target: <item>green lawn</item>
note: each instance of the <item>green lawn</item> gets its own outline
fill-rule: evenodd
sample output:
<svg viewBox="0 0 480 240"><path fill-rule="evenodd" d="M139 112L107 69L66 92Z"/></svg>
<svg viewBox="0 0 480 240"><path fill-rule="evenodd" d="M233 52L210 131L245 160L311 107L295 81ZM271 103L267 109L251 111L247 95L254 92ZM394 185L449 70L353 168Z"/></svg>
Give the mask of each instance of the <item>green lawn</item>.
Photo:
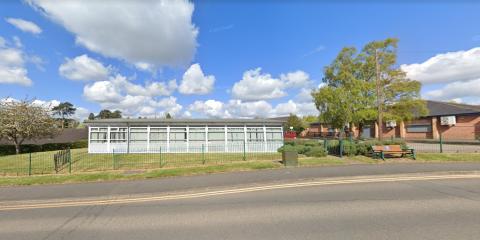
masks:
<svg viewBox="0 0 480 240"><path fill-rule="evenodd" d="M88 154L86 149L71 149L71 156L72 160L71 171L75 172L118 170L141 169L164 168L171 168L192 166L213 165L247 161L281 160L281 153L275 153L238 153L170 153L122 154ZM28 175L29 171L30 154L21 154L17 155L0 156L0 175ZM41 174L50 174L55 173L53 157L57 151L31 153L32 171L32 175ZM69 166L65 165L61 173L69 172Z"/></svg>
<svg viewBox="0 0 480 240"><path fill-rule="evenodd" d="M0 177L0 186L28 185L47 184L55 184L70 183L103 181L116 180L130 180L155 178L177 176L183 176L200 174L215 173L233 171L242 171L279 168L283 166L280 162L270 161L245 161L241 162L218 165L206 165L191 167L185 167L148 170L131 173L127 171L108 171L100 172L64 174L54 175L21 176L19 177Z"/></svg>

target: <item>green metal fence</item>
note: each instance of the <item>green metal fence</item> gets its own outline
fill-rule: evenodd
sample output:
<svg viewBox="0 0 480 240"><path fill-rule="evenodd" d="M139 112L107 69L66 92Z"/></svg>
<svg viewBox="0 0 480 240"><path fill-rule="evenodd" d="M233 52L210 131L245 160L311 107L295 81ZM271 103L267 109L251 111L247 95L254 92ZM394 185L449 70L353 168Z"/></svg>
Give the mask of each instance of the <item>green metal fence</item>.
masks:
<svg viewBox="0 0 480 240"><path fill-rule="evenodd" d="M86 149L75 149L58 151L27 153L15 155L0 156L0 175L18 176L63 173L114 170L124 170L143 169L183 167L224 164L247 161L281 161L281 153L277 152L253 152L241 151L233 153L225 152L207 152L204 146L199 146L197 150L190 148L192 152L188 153L166 153L162 150L150 153L129 153L117 152L101 154L89 154ZM213 151L212 146L209 146L211 151Z"/></svg>

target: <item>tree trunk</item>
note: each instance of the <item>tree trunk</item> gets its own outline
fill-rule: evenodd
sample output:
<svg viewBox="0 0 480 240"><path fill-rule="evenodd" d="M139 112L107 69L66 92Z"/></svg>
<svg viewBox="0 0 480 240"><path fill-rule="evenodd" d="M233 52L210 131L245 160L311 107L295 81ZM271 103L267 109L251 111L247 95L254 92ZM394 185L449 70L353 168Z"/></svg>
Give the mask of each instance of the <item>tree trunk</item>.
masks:
<svg viewBox="0 0 480 240"><path fill-rule="evenodd" d="M15 146L16 154L20 154L20 144L19 143L15 143Z"/></svg>

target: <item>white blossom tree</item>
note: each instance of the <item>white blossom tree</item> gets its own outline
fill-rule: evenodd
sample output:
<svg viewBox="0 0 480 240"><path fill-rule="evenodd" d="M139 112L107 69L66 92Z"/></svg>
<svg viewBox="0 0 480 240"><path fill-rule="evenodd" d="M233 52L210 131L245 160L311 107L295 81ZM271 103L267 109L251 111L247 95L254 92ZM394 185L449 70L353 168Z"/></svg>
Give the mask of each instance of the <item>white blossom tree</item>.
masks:
<svg viewBox="0 0 480 240"><path fill-rule="evenodd" d="M6 139L15 145L16 151L16 155L20 153L22 143L26 140L35 139L45 137L52 137L58 134L59 132L55 119L51 117L50 108L36 104L31 100L26 99L21 101L6 98L8 99L0 100L0 139Z"/></svg>

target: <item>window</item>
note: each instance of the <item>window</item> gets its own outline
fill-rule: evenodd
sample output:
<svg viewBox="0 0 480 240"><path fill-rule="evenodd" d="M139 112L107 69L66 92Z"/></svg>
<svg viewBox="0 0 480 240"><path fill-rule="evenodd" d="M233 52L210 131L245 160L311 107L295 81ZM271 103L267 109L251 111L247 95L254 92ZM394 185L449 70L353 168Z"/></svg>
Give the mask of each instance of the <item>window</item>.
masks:
<svg viewBox="0 0 480 240"><path fill-rule="evenodd" d="M208 141L211 142L223 142L225 139L225 130L224 128L217 127L215 128L208 128Z"/></svg>
<svg viewBox="0 0 480 240"><path fill-rule="evenodd" d="M167 140L167 129L165 128L150 128L150 142L156 143L161 142L166 142Z"/></svg>
<svg viewBox="0 0 480 240"><path fill-rule="evenodd" d="M135 143L146 143L148 139L148 133L147 128L130 128L130 142Z"/></svg>
<svg viewBox="0 0 480 240"><path fill-rule="evenodd" d="M407 132L416 133L425 133L430 132L432 131L431 126L432 125L424 124L412 125L414 124L410 125L407 125L406 130Z"/></svg>
<svg viewBox="0 0 480 240"><path fill-rule="evenodd" d="M267 127L266 130L266 137L267 141L282 141L283 139L283 135L282 137L283 131L282 133L282 128L278 127Z"/></svg>
<svg viewBox="0 0 480 240"><path fill-rule="evenodd" d="M90 142L93 143L106 143L107 141L107 128L91 128L90 137Z"/></svg>
<svg viewBox="0 0 480 240"><path fill-rule="evenodd" d="M263 141L264 139L264 134L263 127L250 127L248 128L247 129L247 140L250 142L256 142Z"/></svg>
<svg viewBox="0 0 480 240"><path fill-rule="evenodd" d="M205 142L205 127L190 127L189 130L189 141L192 142Z"/></svg>
<svg viewBox="0 0 480 240"><path fill-rule="evenodd" d="M186 142L187 138L187 135L186 128L171 128L170 131L170 142Z"/></svg>
<svg viewBox="0 0 480 240"><path fill-rule="evenodd" d="M227 140L230 142L242 142L245 140L244 137L244 128L242 127L230 127L228 128L227 129Z"/></svg>
<svg viewBox="0 0 480 240"><path fill-rule="evenodd" d="M110 128L110 142L113 143L122 143L127 141L127 128L118 128L114 127L116 128Z"/></svg>

